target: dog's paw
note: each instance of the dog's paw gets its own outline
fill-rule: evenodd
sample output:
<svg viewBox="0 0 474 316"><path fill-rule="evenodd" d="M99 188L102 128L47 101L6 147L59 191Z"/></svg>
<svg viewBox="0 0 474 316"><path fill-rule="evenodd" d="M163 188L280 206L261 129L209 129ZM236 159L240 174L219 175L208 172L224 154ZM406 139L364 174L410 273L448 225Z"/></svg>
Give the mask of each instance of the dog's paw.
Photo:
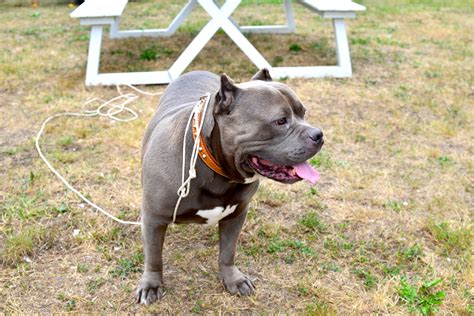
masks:
<svg viewBox="0 0 474 316"><path fill-rule="evenodd" d="M136 299L137 303L142 304L148 305L153 303L158 300L159 300L165 295L165 291L160 277L154 273L144 273L137 287L136 294Z"/></svg>
<svg viewBox="0 0 474 316"><path fill-rule="evenodd" d="M250 295L255 292L256 288L252 280L249 279L246 275L242 273L235 267L231 267L221 272L221 277L224 284L227 290L233 295L237 294L240 295Z"/></svg>

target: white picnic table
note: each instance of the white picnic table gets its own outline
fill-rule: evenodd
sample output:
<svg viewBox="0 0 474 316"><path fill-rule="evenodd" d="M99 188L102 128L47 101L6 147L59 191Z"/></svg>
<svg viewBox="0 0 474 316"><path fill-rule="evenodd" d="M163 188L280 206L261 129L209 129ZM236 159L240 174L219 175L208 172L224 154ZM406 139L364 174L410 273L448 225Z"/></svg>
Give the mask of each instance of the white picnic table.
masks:
<svg viewBox="0 0 474 316"><path fill-rule="evenodd" d="M71 17L80 19L81 25L90 25L91 29L85 82L87 86L96 85L137 84L167 84L182 74L217 31L221 28L259 69L268 68L273 78L285 78L348 77L352 76L352 70L350 54L345 24L345 18L355 18L358 11L364 11L366 7L348 0L296 0L296 3L303 5L317 13L323 18L332 19L335 38L338 64L327 66L311 66L305 65L289 67L273 67L248 40L243 33L294 33L296 28L291 0L283 0L287 23L283 25L239 26L230 16L240 6L241 0L226 0L220 8L213 0L189 0L167 28L163 29L137 30L120 30L120 19L129 0L87 0L71 13ZM139 72L105 73L99 73L99 67L101 47L104 26L110 26L109 38L148 37L165 37L172 36L187 17L197 5L201 5L211 18L208 22L179 56L168 70Z"/></svg>

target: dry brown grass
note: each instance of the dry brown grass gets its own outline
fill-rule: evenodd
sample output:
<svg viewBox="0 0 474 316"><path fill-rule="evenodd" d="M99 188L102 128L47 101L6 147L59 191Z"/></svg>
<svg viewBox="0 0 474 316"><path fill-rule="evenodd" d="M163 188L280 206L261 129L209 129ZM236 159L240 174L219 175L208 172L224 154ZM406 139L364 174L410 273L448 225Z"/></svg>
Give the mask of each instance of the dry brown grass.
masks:
<svg viewBox="0 0 474 316"><path fill-rule="evenodd" d="M159 303L149 307L134 305L132 295L142 267L140 232L134 227L119 226L85 207L55 179L37 157L32 138L45 117L59 111L79 109L82 102L92 96L110 97L116 94L112 88L83 88L88 29L68 18L68 7L17 8L0 5L0 176L0 213L2 221L0 228L0 312L9 313L94 312L152 312L187 313L228 312L338 314L406 314L409 310L397 293L402 276L415 285L438 278L444 280L436 289L447 293L439 309L442 314L473 314L474 284L472 262L474 167L473 46L473 2L419 4L409 0L395 7L390 1L366 1L369 11L348 24L355 77L347 79L286 80L309 108L309 121L323 128L327 139L324 151L317 159L323 180L312 190L304 183L288 186L265 181L254 201L240 241L237 261L242 270L257 279L258 291L254 297L232 297L224 291L217 274L217 231L195 226L176 226L169 230L165 248L165 279L168 295ZM140 140L158 99L144 97L133 105L142 115L132 123L114 124L104 119L60 119L49 126L44 143L48 156L73 184L90 194L94 201L129 220L138 219L140 199ZM281 36L253 35L249 37L270 61L283 65L334 62L330 24L297 5L298 34ZM198 10L177 35L169 39L105 41L103 70L162 69L174 59L208 17ZM218 34L190 68L230 73L236 80L247 80L255 70L225 34ZM160 27L181 5L162 2L131 2L124 17L125 26ZM269 3L242 6L234 16L242 23L280 22L282 18L280 6ZM157 60L146 61L139 58L147 48L157 54ZM293 43L303 48L298 53L288 50ZM148 87L159 92L164 87Z"/></svg>

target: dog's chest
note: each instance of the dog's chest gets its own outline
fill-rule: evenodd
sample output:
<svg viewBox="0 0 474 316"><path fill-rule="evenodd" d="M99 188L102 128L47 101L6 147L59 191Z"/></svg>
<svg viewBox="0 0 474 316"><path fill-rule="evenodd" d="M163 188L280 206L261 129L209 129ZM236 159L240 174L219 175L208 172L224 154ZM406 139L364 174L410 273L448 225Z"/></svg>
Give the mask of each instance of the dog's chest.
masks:
<svg viewBox="0 0 474 316"><path fill-rule="evenodd" d="M216 224L222 219L235 211L237 207L237 205L229 205L225 207L221 206L215 207L213 209L205 210L200 210L195 214L197 215L207 220L208 221L204 224L207 226L215 225Z"/></svg>

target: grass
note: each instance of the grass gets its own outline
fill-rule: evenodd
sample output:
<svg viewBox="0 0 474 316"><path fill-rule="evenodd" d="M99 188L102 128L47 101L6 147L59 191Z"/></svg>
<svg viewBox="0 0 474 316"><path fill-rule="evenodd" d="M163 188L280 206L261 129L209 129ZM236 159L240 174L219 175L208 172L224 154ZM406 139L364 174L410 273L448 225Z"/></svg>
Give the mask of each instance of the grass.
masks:
<svg viewBox="0 0 474 316"><path fill-rule="evenodd" d="M443 279L437 279L423 283L418 289L407 281L405 278L401 278L399 287L398 288L398 294L402 301L405 302L410 312L418 311L425 316L431 315L438 311L438 306L441 305L446 295L445 291L440 290L435 292L434 288L441 283Z"/></svg>
<svg viewBox="0 0 474 316"><path fill-rule="evenodd" d="M35 152L33 138L44 118L56 112L80 110L82 102L93 97L108 99L116 95L114 88L84 88L89 28L68 17L68 6L44 5L34 9L0 3L0 127L0 298L0 311L7 314L60 313L226 313L331 315L410 314L470 315L473 311L472 275L474 166L472 159L474 132L472 98L472 21L474 14L473 1L387 1L363 0L368 10L347 23L354 75L346 79L284 79L308 108L307 121L323 129L326 140L323 151L310 161L322 175L316 187L303 182L288 186L264 180L253 202L238 245L237 264L256 281L257 291L253 297L232 297L224 291L217 274L218 235L215 229L205 230L197 226L170 226L164 252L166 297L153 307L133 304L133 293L143 267L142 243L139 229L115 224L83 204L54 178ZM49 124L42 145L47 156L66 178L94 201L120 218L137 221L141 199L140 166L141 137L159 99L143 96L131 105L141 116L133 122L115 124L104 118L85 119L61 118ZM294 4L297 33L284 35L248 34L248 38L274 66L336 64L335 49L330 21L317 18L313 12ZM173 37L156 39L103 40L101 71L159 70L169 66L209 19L203 9L197 9ZM237 82L249 79L256 69L223 32L219 32L187 70L203 69L230 74ZM123 28L165 27L185 2L131 1L122 18ZM281 0L245 1L232 16L238 23L259 25L284 23ZM162 91L164 87L144 87L150 91Z"/></svg>

